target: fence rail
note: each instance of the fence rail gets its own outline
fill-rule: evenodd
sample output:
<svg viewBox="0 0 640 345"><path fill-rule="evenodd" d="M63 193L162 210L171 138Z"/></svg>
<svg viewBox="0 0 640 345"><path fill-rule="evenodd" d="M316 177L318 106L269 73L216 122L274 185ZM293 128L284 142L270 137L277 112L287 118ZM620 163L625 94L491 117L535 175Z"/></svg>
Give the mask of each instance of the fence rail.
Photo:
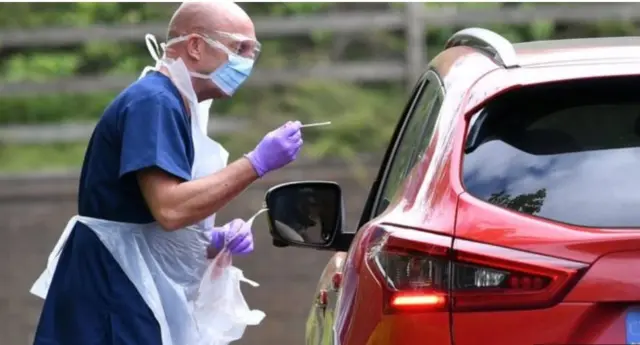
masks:
<svg viewBox="0 0 640 345"><path fill-rule="evenodd" d="M0 172L0 204L3 201L10 201L23 195L29 195L28 197L44 193L55 195L74 193L77 191L77 181L80 175L80 171L74 169L70 170L37 172L17 173L4 173ZM347 161L343 159L331 158L316 159L305 157L298 158L295 163L287 167L281 172L293 177L302 170L321 167L324 169L332 170L337 173L354 174L356 170L350 170L349 167L354 168L354 164L374 174L382 157L375 155L359 155ZM34 187L39 183L43 184L35 189ZM46 193L43 189L47 189Z"/></svg>
<svg viewBox="0 0 640 345"><path fill-rule="evenodd" d="M248 85L260 87L291 84L299 82L307 79L320 80L359 81L386 81L403 80L405 73L405 64L400 61L365 61L363 62L352 62L335 65L318 65L302 70L256 70L247 82ZM114 75L116 76L83 76L71 78L63 78L48 82L21 82L0 84L0 96L4 97L13 96L26 96L35 94L39 95L65 93L89 93L105 91L119 90L125 87L139 76Z"/></svg>
<svg viewBox="0 0 640 345"><path fill-rule="evenodd" d="M404 81L410 85L420 74L426 61L425 39L429 28L448 26L458 27L497 24L525 24L534 21L582 21L627 20L640 18L640 4L632 3L555 4L551 5L539 4L531 8L504 7L487 10L450 7L434 8L427 11L421 3L408 3L405 11L394 10L371 12L352 12L321 15L280 18L255 18L256 29L261 38L299 35L319 31L342 33L369 32L373 30L405 30L407 38L407 47L404 61L367 61L330 64L322 64L301 70L257 70L248 83L257 87L292 84L308 79L347 81ZM163 37L167 24L153 23L151 24L108 26L93 26L85 28L55 28L32 30L18 30L0 31L0 47L42 47L81 44L95 40L126 42L141 41L145 33L152 33ZM87 93L122 89L138 76L83 76L46 82L0 83L0 97L50 94L55 93ZM92 128L90 124L71 124L56 131L49 126L28 127L8 127L0 130L0 142L17 143L67 142L87 138ZM237 129L240 123L229 123L227 127L215 129L222 131Z"/></svg>
<svg viewBox="0 0 640 345"><path fill-rule="evenodd" d="M6 143L15 144L39 144L62 143L69 143L87 141L92 133L96 123L94 122L84 122L82 123L48 124L38 125L12 125L0 127L0 144ZM210 135L216 134L236 132L246 128L249 123L245 120L235 118L231 119L221 117L217 117L216 120L208 125L208 131Z"/></svg>
<svg viewBox="0 0 640 345"><path fill-rule="evenodd" d="M256 18L256 29L261 37L275 37L305 34L316 31L327 31L339 33L356 32L368 32L374 30L405 29L413 38L408 46L405 61L389 61L375 62L365 61L316 66L302 70L257 70L250 82L255 86L268 86L276 84L292 84L308 78L345 81L391 81L416 78L418 63L424 64L424 40L427 28L447 26L466 26L496 24L525 24L533 21L573 21L624 20L640 18L640 4L585 4L541 5L531 8L498 8L489 10L446 7L425 11L421 3L409 3L406 11L360 12L281 18ZM33 30L0 31L0 47L31 47L56 46L87 43L93 40L126 42L141 41L146 33L153 33L160 36L164 35L166 24L142 24L125 26L95 26L84 28L57 28ZM41 83L35 82L0 83L0 96L12 96L35 93L39 94L67 92L92 92L119 89L134 80L136 76L88 76ZM413 70L406 69L407 65L411 65ZM415 47L419 40L423 43Z"/></svg>
<svg viewBox="0 0 640 345"><path fill-rule="evenodd" d="M508 7L489 9L470 9L451 7L436 8L418 12L418 18L430 28L446 26L465 26L489 24L525 24L533 21L571 21L622 20L637 19L640 15L640 3L605 3L577 4L566 3L550 5L539 4L532 8ZM372 30L382 30L403 29L407 27L407 14L398 10L389 11L349 12L324 15L297 16L281 18L268 17L255 19L256 30L261 38L306 34L317 31L328 31L340 33L357 32L368 32ZM98 25L81 28L52 28L28 30L6 30L0 32L0 47L20 48L25 47L56 47L64 45L87 43L96 40L126 42L141 41L145 34L151 33L161 37L166 34L166 23L151 23L147 24L108 26ZM411 7L414 12L417 7Z"/></svg>

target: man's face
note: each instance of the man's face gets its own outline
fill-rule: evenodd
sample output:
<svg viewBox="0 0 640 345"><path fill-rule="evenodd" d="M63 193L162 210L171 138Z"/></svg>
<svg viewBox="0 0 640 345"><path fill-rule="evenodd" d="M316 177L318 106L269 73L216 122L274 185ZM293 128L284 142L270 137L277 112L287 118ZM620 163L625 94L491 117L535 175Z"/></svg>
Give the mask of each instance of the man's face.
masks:
<svg viewBox="0 0 640 345"><path fill-rule="evenodd" d="M210 75L216 71L229 61L230 56L239 56L254 59L258 57L260 45L255 39L255 33L251 32L248 34L217 31L214 31L207 35L195 35L198 42L194 42L195 48L192 53L192 70L203 75ZM194 87L201 96L217 98L228 97L222 93L212 80L196 78L194 81Z"/></svg>

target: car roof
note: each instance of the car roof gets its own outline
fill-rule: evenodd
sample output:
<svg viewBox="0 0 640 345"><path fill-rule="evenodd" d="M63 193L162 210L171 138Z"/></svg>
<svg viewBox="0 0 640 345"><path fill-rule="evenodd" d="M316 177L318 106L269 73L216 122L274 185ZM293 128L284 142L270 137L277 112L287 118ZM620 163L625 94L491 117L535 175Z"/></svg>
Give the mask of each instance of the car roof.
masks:
<svg viewBox="0 0 640 345"><path fill-rule="evenodd" d="M479 28L470 28L459 31L450 37L445 46L445 50L440 54L446 56L439 59L438 64L451 65L456 65L460 68L469 69L475 68L471 64L457 63L453 61L448 62L442 61L447 59L460 60L464 54L451 54L450 51L460 47L466 47L465 54L481 53L491 59L496 68L504 68L511 69L545 65L596 64L614 64L620 62L640 62L640 37L613 37L547 40L517 43L512 43L504 37L487 29Z"/></svg>
<svg viewBox="0 0 640 345"><path fill-rule="evenodd" d="M609 63L613 60L637 58L640 62L640 37L634 36L630 37L614 37L592 38L569 39L538 41L519 43L512 44L518 58L518 66L523 67L536 65L555 64L598 63Z"/></svg>
<svg viewBox="0 0 640 345"><path fill-rule="evenodd" d="M607 47L613 47L636 46L640 45L640 37L636 36L624 36L622 37L611 37L589 38L562 39L554 40L543 40L518 43L512 44L517 51L522 51L526 50L535 51L554 49L577 49L584 48Z"/></svg>
<svg viewBox="0 0 640 345"><path fill-rule="evenodd" d="M617 37L574 39L512 43L495 32L479 28L470 28L458 32L451 37L445 46L445 50L433 59L430 64L442 78L446 89L460 95L467 94L469 98L463 107L463 114L473 111L491 98L510 89L530 85L574 79L631 75L640 75L640 37Z"/></svg>

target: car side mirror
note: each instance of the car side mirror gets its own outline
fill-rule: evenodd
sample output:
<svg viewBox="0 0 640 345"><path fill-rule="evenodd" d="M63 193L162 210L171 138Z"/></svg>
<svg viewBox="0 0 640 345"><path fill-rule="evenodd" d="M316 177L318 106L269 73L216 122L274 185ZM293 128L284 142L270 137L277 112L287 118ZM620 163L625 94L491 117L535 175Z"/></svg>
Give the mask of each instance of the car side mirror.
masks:
<svg viewBox="0 0 640 345"><path fill-rule="evenodd" d="M265 196L265 200L268 211L268 219L270 232L276 246L285 246L290 245L300 247L309 247L319 249L333 249L332 245L341 232L343 220L343 206L342 193L338 184L334 182L316 181L307 181L303 182L295 182L278 185L268 190Z"/></svg>

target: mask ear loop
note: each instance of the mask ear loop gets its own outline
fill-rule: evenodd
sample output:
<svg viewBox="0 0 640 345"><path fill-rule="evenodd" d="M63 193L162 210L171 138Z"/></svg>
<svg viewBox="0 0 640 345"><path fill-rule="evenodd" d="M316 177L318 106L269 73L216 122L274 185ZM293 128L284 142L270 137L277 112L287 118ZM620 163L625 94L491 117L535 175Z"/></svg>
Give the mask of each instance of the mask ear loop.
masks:
<svg viewBox="0 0 640 345"><path fill-rule="evenodd" d="M166 47L166 43L157 44L158 43L154 35L150 34L145 34L145 43L148 51L150 55L156 63L155 66L145 66L139 78L139 79L145 76L148 72L157 70L161 64L161 57L164 58Z"/></svg>

